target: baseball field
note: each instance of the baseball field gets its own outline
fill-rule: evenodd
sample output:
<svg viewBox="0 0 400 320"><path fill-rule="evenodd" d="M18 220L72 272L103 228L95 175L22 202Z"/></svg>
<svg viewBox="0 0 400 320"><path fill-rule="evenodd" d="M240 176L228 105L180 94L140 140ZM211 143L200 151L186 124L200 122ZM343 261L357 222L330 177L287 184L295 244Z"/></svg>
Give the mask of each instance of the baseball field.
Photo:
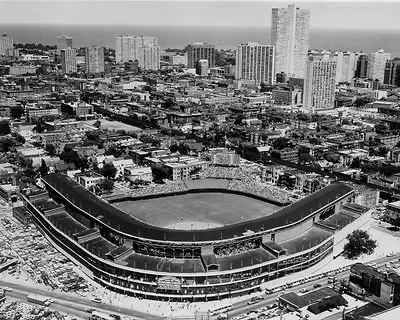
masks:
<svg viewBox="0 0 400 320"><path fill-rule="evenodd" d="M200 193L163 197L154 199L132 201L131 200L113 203L113 205L136 218L151 225L173 229L189 230L192 229L204 229L228 225L269 215L281 208L273 204L245 196L226 193L216 193L207 192Z"/></svg>

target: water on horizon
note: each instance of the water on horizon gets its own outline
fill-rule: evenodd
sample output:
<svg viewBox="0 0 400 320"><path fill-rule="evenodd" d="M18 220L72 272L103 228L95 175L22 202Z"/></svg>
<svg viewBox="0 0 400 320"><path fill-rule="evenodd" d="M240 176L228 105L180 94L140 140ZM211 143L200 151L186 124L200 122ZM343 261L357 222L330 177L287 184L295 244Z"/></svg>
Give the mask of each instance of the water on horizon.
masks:
<svg viewBox="0 0 400 320"><path fill-rule="evenodd" d="M129 26L117 25L113 26L105 25L64 25L18 24L0 24L0 32L13 37L15 43L31 43L56 44L58 36L64 34L73 37L73 47L81 47L91 45L96 45L114 48L114 37L122 35L144 35L158 37L161 48L184 48L188 43L197 42L206 42L215 44L217 48L226 49L234 49L238 44L252 41L256 41L265 44L270 44L270 27L200 26ZM392 54L392 57L400 57L400 30L391 31L347 30L311 29L310 40L310 49L322 49L347 50L368 52L374 52L381 48Z"/></svg>

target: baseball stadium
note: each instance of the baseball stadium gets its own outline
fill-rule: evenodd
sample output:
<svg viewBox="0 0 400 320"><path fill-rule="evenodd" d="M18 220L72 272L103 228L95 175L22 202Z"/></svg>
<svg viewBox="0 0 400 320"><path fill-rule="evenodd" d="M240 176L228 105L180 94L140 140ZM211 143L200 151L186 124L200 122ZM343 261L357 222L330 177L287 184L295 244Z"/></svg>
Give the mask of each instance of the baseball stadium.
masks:
<svg viewBox="0 0 400 320"><path fill-rule="evenodd" d="M23 198L37 225L53 243L75 259L92 279L110 290L142 298L173 301L208 301L237 296L260 290L262 283L309 268L333 254L334 248L347 235L340 231L358 222L367 209L347 201L354 191L343 183L335 183L293 203L274 200L255 194L229 188L229 180L203 179L184 182L185 188L173 192L138 196L121 195L102 200L65 174L48 174L42 179L46 190L31 193Z"/></svg>

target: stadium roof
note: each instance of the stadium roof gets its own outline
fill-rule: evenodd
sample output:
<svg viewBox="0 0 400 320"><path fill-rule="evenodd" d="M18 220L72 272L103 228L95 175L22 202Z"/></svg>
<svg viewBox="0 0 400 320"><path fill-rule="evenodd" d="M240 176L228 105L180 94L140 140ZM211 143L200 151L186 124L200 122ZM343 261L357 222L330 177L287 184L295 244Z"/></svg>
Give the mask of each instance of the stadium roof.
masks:
<svg viewBox="0 0 400 320"><path fill-rule="evenodd" d="M77 206L83 210L90 216L99 220L114 229L132 236L155 240L166 241L184 242L215 241L237 237L250 230L256 232L272 229L284 226L298 221L320 208L353 191L353 189L341 183L332 184L317 192L290 205L268 216L242 222L231 225L211 229L195 230L180 230L168 229L150 225L143 222L129 215L99 198L72 179L64 174L54 173L44 177L45 181L55 188Z"/></svg>

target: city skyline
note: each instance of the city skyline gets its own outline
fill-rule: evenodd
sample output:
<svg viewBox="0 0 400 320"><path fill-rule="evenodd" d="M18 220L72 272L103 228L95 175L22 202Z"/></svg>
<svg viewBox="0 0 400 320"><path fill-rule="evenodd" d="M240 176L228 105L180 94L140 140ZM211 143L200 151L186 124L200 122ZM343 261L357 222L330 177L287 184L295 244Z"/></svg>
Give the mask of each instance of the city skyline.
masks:
<svg viewBox="0 0 400 320"><path fill-rule="evenodd" d="M397 13L400 9L400 1L384 2L316 2L298 1L294 2L280 1L218 1L214 2L206 1L115 1L89 1L73 1L80 4L71 6L69 1L0 1L0 21L4 24L10 23L19 24L54 24L123 25L179 25L198 26L202 25L213 26L271 26L271 18L268 14L273 7L282 7L292 4L313 11L310 28L335 29L400 30L397 21ZM138 12L143 13L132 18L132 12ZM230 14L224 14L228 9ZM86 14L90 11L91 15Z"/></svg>

